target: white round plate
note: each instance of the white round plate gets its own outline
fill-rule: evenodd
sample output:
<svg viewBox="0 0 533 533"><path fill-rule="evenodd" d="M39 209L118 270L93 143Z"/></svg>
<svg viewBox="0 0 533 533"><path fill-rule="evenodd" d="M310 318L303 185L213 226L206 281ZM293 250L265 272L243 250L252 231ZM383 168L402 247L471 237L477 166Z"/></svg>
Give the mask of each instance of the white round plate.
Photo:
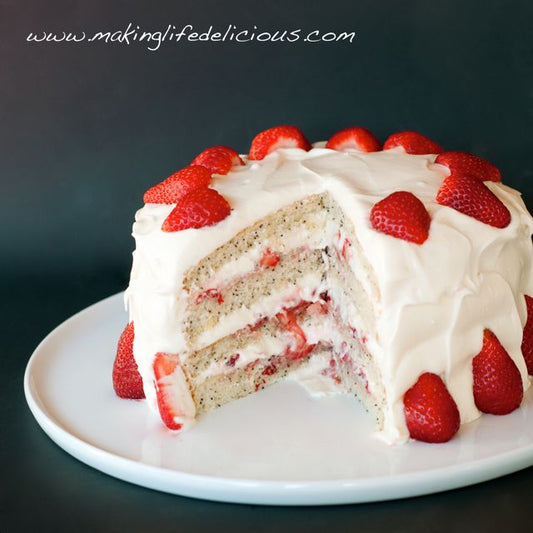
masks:
<svg viewBox="0 0 533 533"><path fill-rule="evenodd" d="M485 415L475 422L465 425L450 443L435 445L413 442L398 446L389 446L372 435L372 421L355 400L341 396L313 398L295 382L284 382L202 416L192 430L180 434L168 431L143 401L122 400L114 395L111 380L111 371L117 340L127 320L120 293L90 307L70 318L46 337L34 352L27 366L24 384L29 407L43 430L63 449L81 461L112 476L153 489L197 498L242 503L288 505L318 505L366 502L401 498L432 493L476 483L533 465L533 395L530 390L522 407L508 416L500 417Z"/></svg>

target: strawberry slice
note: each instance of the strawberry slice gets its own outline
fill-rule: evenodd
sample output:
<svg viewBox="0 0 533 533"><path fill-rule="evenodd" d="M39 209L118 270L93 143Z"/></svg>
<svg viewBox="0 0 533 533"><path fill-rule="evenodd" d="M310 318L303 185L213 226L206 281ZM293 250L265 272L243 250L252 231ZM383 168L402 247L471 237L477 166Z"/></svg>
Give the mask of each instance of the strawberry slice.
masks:
<svg viewBox="0 0 533 533"><path fill-rule="evenodd" d="M231 170L232 166L245 165L237 152L231 148L224 146L213 146L203 151L192 161L191 165L200 165L206 167L211 173L225 175Z"/></svg>
<svg viewBox="0 0 533 533"><path fill-rule="evenodd" d="M412 131L403 131L390 135L385 142L383 148L385 150L399 146L403 147L406 153L411 154L439 154L444 151L438 144L419 133Z"/></svg>
<svg viewBox="0 0 533 533"><path fill-rule="evenodd" d="M370 152L379 151L381 147L379 140L367 129L360 127L349 127L344 129L343 129L333 135L326 144L326 148L340 151L351 150L349 149L356 150L363 152Z"/></svg>
<svg viewBox="0 0 533 533"><path fill-rule="evenodd" d="M311 149L311 145L300 130L294 126L286 125L271 128L261 132L253 139L248 156L250 160L261 160L270 153L281 148L299 148L307 151Z"/></svg>
<svg viewBox="0 0 533 533"><path fill-rule="evenodd" d="M501 174L498 168L488 161L482 158L466 152L451 151L439 154L434 162L448 167L451 172L469 176L477 179L481 181L486 181L501 182Z"/></svg>
<svg viewBox="0 0 533 533"><path fill-rule="evenodd" d="M483 412L498 415L508 414L520 406L523 396L522 378L517 367L492 331L485 329L483 335L483 343L481 351L472 360L473 376L473 390L475 403L479 410Z"/></svg>
<svg viewBox="0 0 533 533"><path fill-rule="evenodd" d="M198 294L195 300L195 304L198 305L205 300L209 298L213 300L216 300L218 304L222 304L224 302L224 298L217 288L210 288Z"/></svg>
<svg viewBox="0 0 533 533"><path fill-rule="evenodd" d="M533 375L533 298L525 294L525 298L527 310L527 320L523 332L523 338L521 347L523 356L526 364L529 375Z"/></svg>
<svg viewBox="0 0 533 533"><path fill-rule="evenodd" d="M123 331L119 339L112 373L113 387L118 397L129 399L141 399L145 398L142 379L139 373L137 365L133 353L134 325L131 321Z"/></svg>
<svg viewBox="0 0 533 533"><path fill-rule="evenodd" d="M261 374L267 376L271 376L275 374L278 370L277 364L273 363L268 364L263 370Z"/></svg>
<svg viewBox="0 0 533 533"><path fill-rule="evenodd" d="M259 263L261 267L274 267L278 264L280 260L280 256L267 247L263 253L260 259Z"/></svg>
<svg viewBox="0 0 533 533"><path fill-rule="evenodd" d="M184 418L189 418L194 417L194 405L189 401L184 399L180 392L183 388L188 386L179 362L179 358L177 355L160 352L156 354L153 365L156 393L159 412L162 420L169 429L178 430L182 428Z"/></svg>
<svg viewBox="0 0 533 533"><path fill-rule="evenodd" d="M231 208L225 198L220 194L216 190L204 187L193 191L184 196L163 222L162 226L162 230L166 232L172 232L179 231L191 228L199 228L213 225L224 219L230 214Z"/></svg>
<svg viewBox="0 0 533 533"><path fill-rule="evenodd" d="M450 176L444 179L437 193L436 200L441 205L450 207L464 214L472 217L484 223L497 228L503 228L509 225L511 218L510 212L507 208L491 190L482 182L476 179L466 175L452 173Z"/></svg>
<svg viewBox="0 0 533 533"><path fill-rule="evenodd" d="M284 355L290 359L296 360L307 356L314 349L315 345L308 345L305 333L299 325L297 321L293 310L286 309L276 315L277 318L283 328L293 336L294 340L294 345L288 347Z"/></svg>
<svg viewBox="0 0 533 533"><path fill-rule="evenodd" d="M181 170L173 174L163 181L146 191L143 198L145 203L166 204L176 203L184 196L190 192L197 189L207 187L211 179L211 172L203 166L196 165L192 165Z"/></svg>
<svg viewBox="0 0 533 533"><path fill-rule="evenodd" d="M460 425L460 415L455 402L441 378L435 374L427 372L421 375L413 386L405 393L403 398L405 419L411 438L428 443L440 443L448 441L456 434Z"/></svg>
<svg viewBox="0 0 533 533"><path fill-rule="evenodd" d="M374 205L370 214L370 220L373 227L376 230L394 237L418 244L422 244L428 238L430 222L430 217L423 203L413 193L402 191L396 191Z"/></svg>

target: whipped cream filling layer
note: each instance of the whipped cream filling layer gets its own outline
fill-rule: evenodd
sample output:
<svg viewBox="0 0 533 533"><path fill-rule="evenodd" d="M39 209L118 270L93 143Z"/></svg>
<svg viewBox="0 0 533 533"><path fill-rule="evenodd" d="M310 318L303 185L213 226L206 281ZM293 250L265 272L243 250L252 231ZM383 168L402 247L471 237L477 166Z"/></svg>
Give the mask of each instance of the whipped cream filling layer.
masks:
<svg viewBox="0 0 533 533"><path fill-rule="evenodd" d="M531 234L533 223L517 191L499 183L486 183L511 212L511 223L504 229L495 228L435 202L435 196L448 169L434 163L435 155L406 155L401 148L372 153L339 152L323 148L321 142L308 152L298 149L279 149L260 161L248 161L225 176L214 176L212 186L225 196L233 209L229 217L214 226L171 233L161 232L161 223L175 206L148 204L137 212L133 233L136 242L130 284L125 296L131 319L135 322L134 352L143 380L148 401L156 408L152 366L155 354L160 351L186 355L187 349L181 325L186 297L182 287L184 272L248 226L277 210L309 195L328 192L339 205L353 225L361 250L372 270L379 300L374 302L376 332L368 340L367 346L380 367L387 397L384 419L383 437L390 442L400 442L409 438L403 415L403 395L424 371L441 374L458 406L463 423L479 416L472 395L471 359L481 349L483 328L490 328L494 332L520 370L525 388L530 385L520 348L526 316L523 294L533 294ZM429 239L421 246L374 231L370 224L369 214L373 204L397 190L411 191L424 203L431 217Z"/></svg>

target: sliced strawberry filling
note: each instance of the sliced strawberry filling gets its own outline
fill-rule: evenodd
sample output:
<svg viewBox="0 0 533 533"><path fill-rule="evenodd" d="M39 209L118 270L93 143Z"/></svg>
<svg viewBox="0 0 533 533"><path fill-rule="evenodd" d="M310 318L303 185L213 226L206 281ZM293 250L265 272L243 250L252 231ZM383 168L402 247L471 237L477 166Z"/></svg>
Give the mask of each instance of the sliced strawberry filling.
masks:
<svg viewBox="0 0 533 533"><path fill-rule="evenodd" d="M229 357L225 362L226 366L233 368L236 364L240 357L240 355L241 354L237 353Z"/></svg>
<svg viewBox="0 0 533 533"><path fill-rule="evenodd" d="M315 345L309 345L305 334L296 319L295 312L295 308L287 309L282 312L277 314L276 316L283 328L292 335L294 341L291 346L288 346L285 355L291 359L299 359L305 357L311 353L315 346Z"/></svg>
<svg viewBox="0 0 533 533"><path fill-rule="evenodd" d="M322 370L321 374L326 377L332 379L335 383L340 385L342 381L341 378L338 373L338 370L336 362L334 358L331 358L328 367Z"/></svg>
<svg viewBox="0 0 533 533"><path fill-rule="evenodd" d="M280 255L274 252L269 248L267 247L262 255L259 263L261 267L275 267L279 263L280 259Z"/></svg>
<svg viewBox="0 0 533 533"><path fill-rule="evenodd" d="M218 304L223 304L224 300L222 295L217 288L211 288L202 292L197 296L195 300L195 304L198 305L203 301L208 298L210 298L217 301Z"/></svg>

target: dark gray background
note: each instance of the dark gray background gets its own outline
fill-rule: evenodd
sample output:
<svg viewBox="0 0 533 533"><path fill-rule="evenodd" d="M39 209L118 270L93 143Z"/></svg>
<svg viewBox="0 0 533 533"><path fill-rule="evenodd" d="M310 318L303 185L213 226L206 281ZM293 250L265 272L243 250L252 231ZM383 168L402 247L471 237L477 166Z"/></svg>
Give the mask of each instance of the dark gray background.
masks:
<svg viewBox="0 0 533 533"><path fill-rule="evenodd" d="M530 35L533 6L530 2L479 1L461 2L296 1L226 2L209 1L151 2L24 2L0 0L0 181L2 188L0 239L2 253L0 293L4 347L0 362L0 531L142 531L158 523L157 531L233 528L237 531L303 530L426 531L492 531L525 529L531 522L529 509L533 488L532 469L479 486L406 501L325 509L278 509L208 503L164 495L114 480L75 461L45 437L26 408L22 392L22 371L34 347L50 329L81 308L126 286L133 244L129 236L132 219L146 188L188 163L204 147L223 143L245 152L256 132L284 122L299 125L311 140L320 140L346 125L365 125L382 139L394 131L414 128L450 149L467 150L489 158L501 168L505 183L523 190L527 205L533 206L532 166L530 157L533 104L533 47ZM130 21L150 31L191 22L199 31L234 24L241 29L284 30L356 31L354 43L289 44L167 43L154 53L139 45L26 43L29 31L105 31L125 28Z"/></svg>

